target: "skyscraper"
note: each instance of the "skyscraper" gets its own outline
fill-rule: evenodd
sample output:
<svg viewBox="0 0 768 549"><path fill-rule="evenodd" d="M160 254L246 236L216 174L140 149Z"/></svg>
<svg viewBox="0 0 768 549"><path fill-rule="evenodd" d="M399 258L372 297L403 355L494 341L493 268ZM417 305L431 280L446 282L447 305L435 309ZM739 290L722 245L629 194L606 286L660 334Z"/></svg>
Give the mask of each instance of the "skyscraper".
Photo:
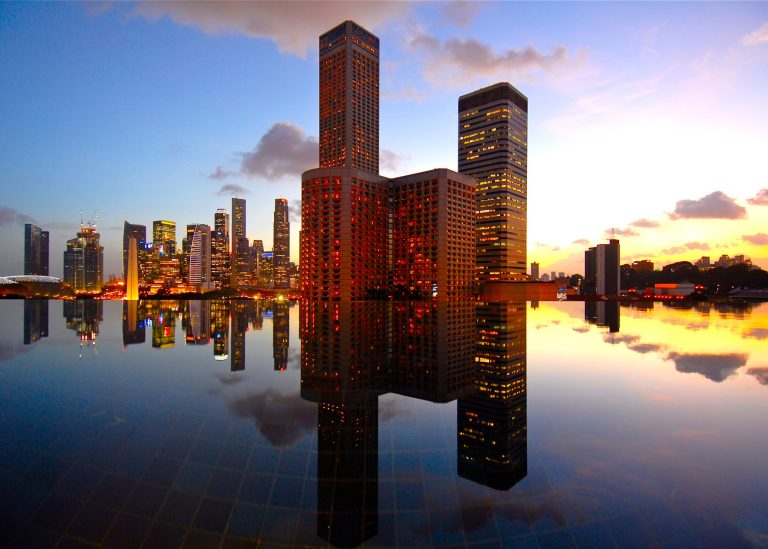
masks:
<svg viewBox="0 0 768 549"><path fill-rule="evenodd" d="M230 259L229 255L229 213L224 209L219 209L215 212L214 221L214 229L211 235L211 281L214 288L219 289L224 288L229 286L231 279L229 268Z"/></svg>
<svg viewBox="0 0 768 549"><path fill-rule="evenodd" d="M250 265L250 252L248 242L246 235L246 200L233 197L231 210L232 212L232 228L231 235L232 239L231 252L231 287L235 289L249 285Z"/></svg>
<svg viewBox="0 0 768 549"><path fill-rule="evenodd" d="M31 224L25 224L24 270L24 275L49 275L49 231L43 231L38 227Z"/></svg>
<svg viewBox="0 0 768 549"><path fill-rule="evenodd" d="M538 281L540 276L540 266L538 262L532 262L531 265L531 280L534 281Z"/></svg>
<svg viewBox="0 0 768 549"><path fill-rule="evenodd" d="M68 283L75 291L80 292L97 293L101 291L103 280L103 247L99 244L100 236L94 225L81 225L81 231L77 233L77 237L67 241L67 248L64 254L64 282Z"/></svg>
<svg viewBox="0 0 768 549"><path fill-rule="evenodd" d="M284 198L277 198L275 202L273 232L273 252L274 288L288 288L290 284L289 275L290 249L290 227L288 201Z"/></svg>
<svg viewBox="0 0 768 549"><path fill-rule="evenodd" d="M388 180L378 174L378 68L379 42L375 36L351 21L346 21L320 37L320 167L302 174L301 289L309 299L357 300L397 293L424 296L455 297L472 295L475 255L471 237L474 230L474 178L441 168Z"/></svg>
<svg viewBox="0 0 768 549"><path fill-rule="evenodd" d="M197 286L200 291L211 288L211 251L210 226L203 224L196 224L191 239L189 261L189 273L188 284Z"/></svg>
<svg viewBox="0 0 768 549"><path fill-rule="evenodd" d="M138 265L138 244L136 239L134 236L130 236L128 246L128 264L125 273L125 277L124 279L126 299L131 301L138 300L139 296Z"/></svg>
<svg viewBox="0 0 768 549"><path fill-rule="evenodd" d="M461 96L458 103L459 119L458 164L459 172L476 178L477 246L477 274L480 282L525 280L527 260L527 98L510 84L502 82Z"/></svg>
<svg viewBox="0 0 768 549"><path fill-rule="evenodd" d="M157 220L153 222L153 245L154 249L164 256L176 254L176 226L175 222L164 220Z"/></svg>
<svg viewBox="0 0 768 549"><path fill-rule="evenodd" d="M137 245L137 262L139 278L139 284L144 283L144 270L146 258L146 225L132 224L124 220L123 243L122 251L123 253L123 279L127 282L128 274L129 250L129 239L132 237L136 239Z"/></svg>
<svg viewBox="0 0 768 549"><path fill-rule="evenodd" d="M342 167L358 169L377 175L379 168L379 38L351 21L346 21L320 36L319 80L320 86L320 151L319 164L320 168Z"/></svg>

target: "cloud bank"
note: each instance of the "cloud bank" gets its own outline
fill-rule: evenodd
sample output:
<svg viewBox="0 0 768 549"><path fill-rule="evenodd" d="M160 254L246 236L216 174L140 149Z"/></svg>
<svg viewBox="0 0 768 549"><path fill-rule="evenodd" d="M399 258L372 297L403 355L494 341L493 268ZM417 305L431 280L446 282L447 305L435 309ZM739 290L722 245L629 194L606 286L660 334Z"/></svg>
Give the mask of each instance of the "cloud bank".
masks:
<svg viewBox="0 0 768 549"><path fill-rule="evenodd" d="M768 234L764 233L757 233L753 235L742 235L743 240L751 244L758 245L768 245Z"/></svg>
<svg viewBox="0 0 768 549"><path fill-rule="evenodd" d="M38 223L33 217L6 206L0 205L0 226L4 225L15 224Z"/></svg>
<svg viewBox="0 0 768 549"><path fill-rule="evenodd" d="M736 203L734 199L719 191L716 191L697 200L681 200L677 202L674 212L668 215L672 219L686 219L691 218L708 219L741 219L746 217L746 209L742 206Z"/></svg>
<svg viewBox="0 0 768 549"><path fill-rule="evenodd" d="M751 205L768 205L768 188L764 188L759 191L755 197L747 199L747 202Z"/></svg>

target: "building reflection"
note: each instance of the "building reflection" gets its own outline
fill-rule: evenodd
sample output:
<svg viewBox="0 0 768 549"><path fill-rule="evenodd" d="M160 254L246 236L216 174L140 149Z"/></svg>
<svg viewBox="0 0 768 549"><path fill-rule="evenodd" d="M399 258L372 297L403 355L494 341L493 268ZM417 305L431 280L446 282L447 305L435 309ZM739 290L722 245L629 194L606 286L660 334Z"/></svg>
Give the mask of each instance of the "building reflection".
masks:
<svg viewBox="0 0 768 549"><path fill-rule="evenodd" d="M231 352L231 357L230 370L233 372L243 371L245 368L245 334L248 329L248 324L249 318L248 311L250 303L242 300L234 300L231 305L232 317Z"/></svg>
<svg viewBox="0 0 768 549"><path fill-rule="evenodd" d="M185 342L189 345L208 345L210 341L211 317L210 300L188 300L182 318L182 325L186 332Z"/></svg>
<svg viewBox="0 0 768 549"><path fill-rule="evenodd" d="M42 338L48 337L48 313L49 307L48 300L44 299L24 299L24 306L23 344L29 345L38 341Z"/></svg>
<svg viewBox="0 0 768 549"><path fill-rule="evenodd" d="M80 341L80 356L82 357L85 351L89 349L95 356L96 352L96 342L99 332L99 324L103 319L103 302L99 300L81 299L76 300L68 300L63 302L63 315L65 319L67 328L76 332Z"/></svg>
<svg viewBox="0 0 768 549"><path fill-rule="evenodd" d="M152 328L152 348L163 349L175 347L175 338L176 318L180 308L180 302L173 300L152 300L146 302L147 308L147 320Z"/></svg>
<svg viewBox="0 0 768 549"><path fill-rule="evenodd" d="M230 302L225 300L214 300L210 302L211 318L211 336L213 340L213 351L214 359L218 361L228 360L229 354L229 338L230 316Z"/></svg>
<svg viewBox="0 0 768 549"><path fill-rule="evenodd" d="M137 300L127 300L122 302L122 326L123 346L134 344L141 344L145 343L146 336L145 323L146 311L142 308L141 303Z"/></svg>
<svg viewBox="0 0 768 549"><path fill-rule="evenodd" d="M472 396L458 399L457 422L458 474L462 477L498 490L508 490L527 475L526 352L526 302L490 302L477 304L477 313L474 382L476 390Z"/></svg>
<svg viewBox="0 0 768 549"><path fill-rule="evenodd" d="M289 303L282 301L275 301L272 306L273 349L274 371L283 371L287 370L289 345Z"/></svg>
<svg viewBox="0 0 768 549"><path fill-rule="evenodd" d="M615 301L585 301L585 320L600 327L608 327L610 333L618 333L620 328L620 314L619 303Z"/></svg>
<svg viewBox="0 0 768 549"><path fill-rule="evenodd" d="M378 396L390 392L433 402L447 402L460 398L469 398L476 391L475 354L475 302L422 301L416 302L302 302L300 323L302 398L318 403L317 535L321 538L337 546L358 546L378 532Z"/></svg>

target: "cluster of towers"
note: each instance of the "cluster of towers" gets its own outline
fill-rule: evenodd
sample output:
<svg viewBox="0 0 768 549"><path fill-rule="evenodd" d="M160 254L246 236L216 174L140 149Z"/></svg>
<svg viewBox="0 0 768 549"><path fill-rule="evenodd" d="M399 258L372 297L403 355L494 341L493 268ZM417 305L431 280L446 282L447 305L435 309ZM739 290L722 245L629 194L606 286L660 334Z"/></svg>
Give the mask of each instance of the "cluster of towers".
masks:
<svg viewBox="0 0 768 549"><path fill-rule="evenodd" d="M350 20L319 36L320 102L320 166L302 174L301 290L308 299L354 300L385 295L458 298L474 296L476 279L482 282L521 280L526 279L527 98L508 83L500 83L463 96L459 100L459 173L444 168L393 178L382 177L379 172L379 38Z"/></svg>
<svg viewBox="0 0 768 549"><path fill-rule="evenodd" d="M176 223L162 219L153 222L151 244L147 243L146 226L125 222L123 237L123 265L128 299L138 298L138 286L148 286L151 292L180 286L199 291L266 287L289 288L295 267L290 261L290 225L288 201L284 198L275 199L274 221L273 228L274 246L272 252L265 252L262 240L249 241L246 235L246 200L232 197L231 214L225 208L215 211L213 228L206 224L188 224L179 250L176 240Z"/></svg>

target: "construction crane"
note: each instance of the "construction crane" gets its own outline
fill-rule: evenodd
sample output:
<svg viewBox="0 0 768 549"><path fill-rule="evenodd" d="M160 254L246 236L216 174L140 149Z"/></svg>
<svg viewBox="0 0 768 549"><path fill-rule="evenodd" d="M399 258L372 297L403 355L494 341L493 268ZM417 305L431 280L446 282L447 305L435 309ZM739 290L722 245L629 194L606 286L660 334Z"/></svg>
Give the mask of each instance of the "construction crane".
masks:
<svg viewBox="0 0 768 549"><path fill-rule="evenodd" d="M86 222L84 219L84 211L82 208L80 211L80 220L81 230L87 226L95 230L96 228L99 217L99 212L97 208Z"/></svg>

